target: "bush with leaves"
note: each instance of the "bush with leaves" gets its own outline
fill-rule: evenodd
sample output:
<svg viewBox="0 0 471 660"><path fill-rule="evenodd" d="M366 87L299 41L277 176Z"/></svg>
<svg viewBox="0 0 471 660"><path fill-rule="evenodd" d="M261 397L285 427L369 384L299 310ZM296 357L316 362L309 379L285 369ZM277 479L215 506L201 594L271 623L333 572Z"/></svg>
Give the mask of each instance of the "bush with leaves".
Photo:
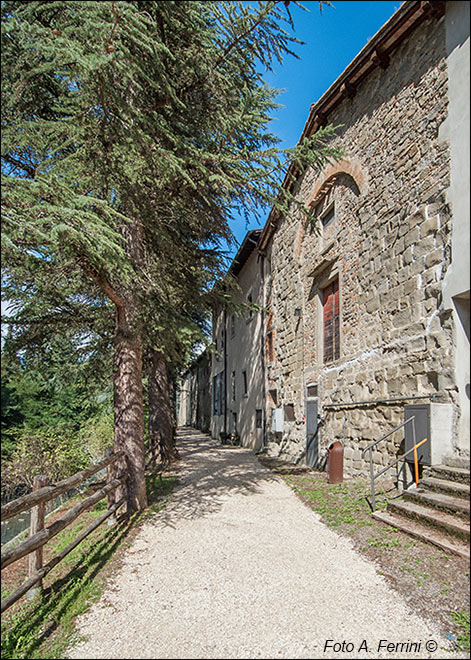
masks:
<svg viewBox="0 0 471 660"><path fill-rule="evenodd" d="M113 430L114 418L113 411L109 407L105 408L95 416L88 419L83 425L78 435L79 440L81 440L89 458L90 462L97 462L103 457L107 449L113 446Z"/></svg>
<svg viewBox="0 0 471 660"><path fill-rule="evenodd" d="M48 475L51 484L65 478L90 465L90 456L81 438L76 434L57 429L39 430L17 429L14 448L9 459L2 464L2 496L9 498L20 489L30 490L33 485L34 477L40 475Z"/></svg>

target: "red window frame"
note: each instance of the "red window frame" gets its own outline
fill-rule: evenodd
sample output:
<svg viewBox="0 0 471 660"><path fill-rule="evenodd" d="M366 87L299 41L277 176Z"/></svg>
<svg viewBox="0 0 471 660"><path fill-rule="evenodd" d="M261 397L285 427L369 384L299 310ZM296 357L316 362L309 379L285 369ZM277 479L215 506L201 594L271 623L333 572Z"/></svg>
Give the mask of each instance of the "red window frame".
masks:
<svg viewBox="0 0 471 660"><path fill-rule="evenodd" d="M324 363L334 361L340 357L340 325L339 302L339 284L338 277L322 289L323 315L323 353Z"/></svg>

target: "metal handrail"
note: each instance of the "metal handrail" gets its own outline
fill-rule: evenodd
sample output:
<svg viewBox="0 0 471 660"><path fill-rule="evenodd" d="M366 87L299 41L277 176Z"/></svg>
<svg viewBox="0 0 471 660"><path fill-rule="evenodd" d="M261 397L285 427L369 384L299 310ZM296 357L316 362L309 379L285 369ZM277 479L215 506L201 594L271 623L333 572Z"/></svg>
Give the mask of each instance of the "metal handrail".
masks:
<svg viewBox="0 0 471 660"><path fill-rule="evenodd" d="M409 450L404 454L393 462L381 470L374 476L371 457L371 452L370 455L370 475L371 481L372 503L372 510L375 511L376 507L374 480L396 464L401 460L404 460L406 456L413 452L414 452L415 479L416 487L418 484L418 467L417 448L426 442L428 442L428 438L424 438L422 441L416 444Z"/></svg>
<svg viewBox="0 0 471 660"><path fill-rule="evenodd" d="M392 463L388 465L373 476L375 479L379 477L389 469L393 467L411 453L416 451L418 447L429 440L426 438L420 442L416 444L404 454L398 458ZM417 483L417 474L416 476L416 485Z"/></svg>
<svg viewBox="0 0 471 660"><path fill-rule="evenodd" d="M392 467L396 465L400 460L404 460L407 455L413 451L415 452L415 463L417 463L417 457L416 453L417 447L427 440L425 440L416 445L415 420L415 416L412 416L404 422L380 438L364 449L361 455L362 459L368 450L369 452L370 473L371 493L371 502L373 512L376 508L375 487L374 483L375 479ZM375 446L401 428L406 426L409 422L413 422L412 425L413 440L414 446L395 461L381 470L375 475L372 458L372 451ZM417 465L416 467L416 482L418 472Z"/></svg>
<svg viewBox="0 0 471 660"><path fill-rule="evenodd" d="M363 450L361 457L362 458L368 450L372 450L372 448L401 428L411 421L415 420L415 416L412 416L405 421L405 422L398 426L388 433L379 439L374 442ZM414 422L413 427L414 445L415 443L415 424Z"/></svg>

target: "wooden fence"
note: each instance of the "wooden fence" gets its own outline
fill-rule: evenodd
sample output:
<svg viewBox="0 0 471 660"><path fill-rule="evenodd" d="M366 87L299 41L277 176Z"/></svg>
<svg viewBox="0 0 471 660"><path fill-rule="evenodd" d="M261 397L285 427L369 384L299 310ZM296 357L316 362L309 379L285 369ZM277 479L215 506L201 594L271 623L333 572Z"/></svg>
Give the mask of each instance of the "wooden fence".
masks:
<svg viewBox="0 0 471 660"><path fill-rule="evenodd" d="M85 538L123 505L127 499L125 495L113 504L72 542L44 566L42 560L43 547L46 543L74 521L81 514L90 509L105 496L109 495L118 487L125 484L128 477L125 473L113 478L110 467L117 461L125 456L124 450L112 454L97 464L78 472L72 476L53 485L47 485L47 477L36 477L33 492L18 498L1 507L2 522L19 513L31 509L30 536L24 541L15 546L8 548L1 553L1 569L5 568L29 553L29 579L1 602L2 613L20 598L35 587L41 589L42 579L70 552ZM86 479L104 468L108 468L108 476L106 485L73 507L61 518L57 520L48 527L44 527L45 511L45 503L79 485Z"/></svg>
<svg viewBox="0 0 471 660"><path fill-rule="evenodd" d="M43 578L68 554L85 538L118 510L126 502L126 493L116 502L112 504L110 496L113 491L127 481L129 475L125 473L115 477L112 473L112 465L125 456L125 451L120 451L110 455L100 462L73 475L53 485L48 485L48 480L46 476L35 477L33 491L8 503L1 507L1 519L4 521L19 513L31 509L30 535L26 540L13 547L5 549L1 554L1 570L29 554L28 580L1 602L2 613L29 591L32 595L41 590ZM73 507L61 518L57 520L48 527L44 527L46 502L51 500L79 485L86 479L107 467L107 483L95 493ZM81 514L90 509L105 496L109 496L109 508L74 540L43 567L43 548L46 543L69 525ZM145 455L145 470L152 466L153 470L161 472L168 463L162 455L159 433L154 433L149 439ZM160 470L156 467L160 461Z"/></svg>

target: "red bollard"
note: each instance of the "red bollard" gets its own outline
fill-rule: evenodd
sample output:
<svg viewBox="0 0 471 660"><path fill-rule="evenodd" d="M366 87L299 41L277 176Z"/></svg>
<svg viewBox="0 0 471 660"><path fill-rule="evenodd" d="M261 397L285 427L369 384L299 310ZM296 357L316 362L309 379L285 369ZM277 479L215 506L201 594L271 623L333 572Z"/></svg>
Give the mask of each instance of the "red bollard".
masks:
<svg viewBox="0 0 471 660"><path fill-rule="evenodd" d="M343 461L344 449L342 444L340 441L336 441L329 446L328 451L328 471L327 482L331 484L343 483Z"/></svg>

